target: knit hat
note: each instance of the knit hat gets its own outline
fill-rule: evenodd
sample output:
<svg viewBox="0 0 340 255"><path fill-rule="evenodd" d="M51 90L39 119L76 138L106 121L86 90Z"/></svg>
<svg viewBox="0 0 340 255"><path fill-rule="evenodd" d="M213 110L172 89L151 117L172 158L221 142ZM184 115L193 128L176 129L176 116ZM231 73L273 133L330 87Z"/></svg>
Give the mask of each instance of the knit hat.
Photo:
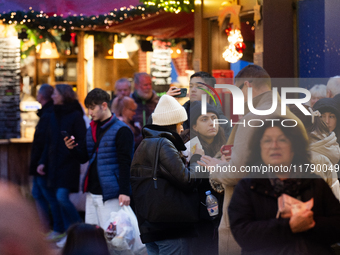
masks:
<svg viewBox="0 0 340 255"><path fill-rule="evenodd" d="M195 101L190 104L190 126L192 126L196 124L198 118L202 115L201 111L201 107L202 105L201 101ZM218 118L219 118L219 115L216 107L213 106L208 103L207 104L207 114L208 112L213 113L215 113Z"/></svg>
<svg viewBox="0 0 340 255"><path fill-rule="evenodd" d="M323 98L321 99L320 99L315 103L313 107L315 110L319 110L321 114L326 112L330 112L336 115L338 123L339 123L340 119L340 113L338 107L338 103L337 105L336 99L332 98Z"/></svg>
<svg viewBox="0 0 340 255"><path fill-rule="evenodd" d="M186 112L184 108L177 101L174 97L166 95L163 95L160 99L152 115L152 124L153 124L161 126L167 126L177 124L186 121L188 117Z"/></svg>
<svg viewBox="0 0 340 255"><path fill-rule="evenodd" d="M338 94L334 96L333 99L337 105L337 109L339 109L340 111L340 94Z"/></svg>

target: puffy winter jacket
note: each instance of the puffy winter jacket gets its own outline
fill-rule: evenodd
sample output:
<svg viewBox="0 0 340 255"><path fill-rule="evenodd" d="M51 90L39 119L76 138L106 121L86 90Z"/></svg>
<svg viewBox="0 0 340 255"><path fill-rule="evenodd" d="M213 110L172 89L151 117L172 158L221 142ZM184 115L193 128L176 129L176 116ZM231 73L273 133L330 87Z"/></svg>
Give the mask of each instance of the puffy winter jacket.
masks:
<svg viewBox="0 0 340 255"><path fill-rule="evenodd" d="M114 115L111 119L100 128L104 129L108 128L100 141L98 148L98 150L95 154L93 150L94 150L95 142L93 136L94 128L93 124L87 131L86 139L88 158L89 156L89 167L97 156L97 163L98 175L103 194L103 202L114 198L118 198L120 193L118 180L119 178L119 166L117 154L116 140L116 136L119 129L123 127L128 127L125 123L117 119L118 118ZM86 177L83 185L84 186L86 182ZM131 158L133 153L131 149ZM89 171L89 168L86 170ZM131 133L132 136L132 130Z"/></svg>

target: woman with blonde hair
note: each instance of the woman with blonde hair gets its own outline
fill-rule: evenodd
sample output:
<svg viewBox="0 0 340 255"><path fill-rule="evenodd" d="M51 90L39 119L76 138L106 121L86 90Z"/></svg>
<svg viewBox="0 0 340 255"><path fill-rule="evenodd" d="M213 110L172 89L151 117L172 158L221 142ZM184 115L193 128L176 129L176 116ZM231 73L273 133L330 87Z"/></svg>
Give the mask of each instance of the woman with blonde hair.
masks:
<svg viewBox="0 0 340 255"><path fill-rule="evenodd" d="M133 116L134 117L136 113L137 105L133 99L129 97L125 96L122 97L120 96L114 99L111 106L111 110L117 117L119 119L129 126L129 127L132 131L134 135L135 149L137 148L140 143L142 139L141 128L137 126L133 120Z"/></svg>

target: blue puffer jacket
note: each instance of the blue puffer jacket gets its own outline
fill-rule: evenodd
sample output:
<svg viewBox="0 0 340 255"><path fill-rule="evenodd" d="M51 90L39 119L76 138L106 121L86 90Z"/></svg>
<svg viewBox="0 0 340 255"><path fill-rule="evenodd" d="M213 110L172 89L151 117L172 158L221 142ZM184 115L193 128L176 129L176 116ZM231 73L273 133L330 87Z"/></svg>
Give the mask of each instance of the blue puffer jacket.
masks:
<svg viewBox="0 0 340 255"><path fill-rule="evenodd" d="M97 126L92 124L95 122L91 122L91 127L87 131L86 137L87 149L88 155L90 159L89 162L89 166L90 166L97 155L97 168L100 184L102 188L103 197L103 201L106 201L110 199L116 198L120 195L118 182L119 176L119 167L117 155L116 140L116 135L119 129L127 125L123 122L117 119L116 116L114 116L100 128L105 129L110 126L101 139L98 148L96 152L93 152L95 144L96 130ZM87 182L87 178L85 178L83 186L83 190L86 190ZM86 177L88 174L89 168L87 170Z"/></svg>

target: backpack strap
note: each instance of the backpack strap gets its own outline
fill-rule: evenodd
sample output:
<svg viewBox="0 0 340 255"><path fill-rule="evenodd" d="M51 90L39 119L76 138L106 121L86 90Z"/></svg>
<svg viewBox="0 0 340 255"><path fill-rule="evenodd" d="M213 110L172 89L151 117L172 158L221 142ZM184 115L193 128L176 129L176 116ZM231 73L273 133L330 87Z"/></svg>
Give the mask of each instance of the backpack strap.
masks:
<svg viewBox="0 0 340 255"><path fill-rule="evenodd" d="M162 142L164 138L160 138L157 142L156 150L155 155L154 167L153 174L154 188L157 189L158 189L157 184L157 172L159 159L159 155L161 142Z"/></svg>

